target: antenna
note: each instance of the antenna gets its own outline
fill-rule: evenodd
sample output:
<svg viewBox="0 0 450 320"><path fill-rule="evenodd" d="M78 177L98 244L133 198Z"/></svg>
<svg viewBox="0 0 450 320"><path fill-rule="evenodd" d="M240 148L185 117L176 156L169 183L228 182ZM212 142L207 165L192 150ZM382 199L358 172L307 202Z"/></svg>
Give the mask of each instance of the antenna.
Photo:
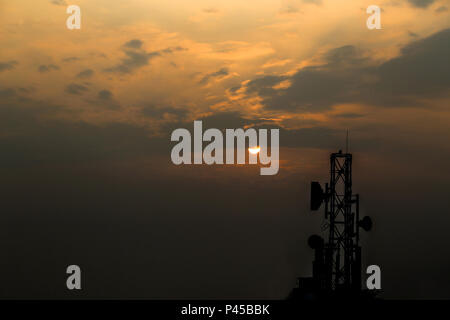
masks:
<svg viewBox="0 0 450 320"><path fill-rule="evenodd" d="M347 128L346 137L346 153L348 153L348 143L349 131Z"/></svg>
<svg viewBox="0 0 450 320"><path fill-rule="evenodd" d="M312 236L308 241L309 246L317 251L313 263L313 278L299 278L299 292L307 292L312 291L326 296L344 292L355 294L361 294L361 247L359 243L359 229L370 231L373 224L370 217L359 218L359 195L352 192L352 154L348 154L348 128L347 131L346 142L347 154L340 152L330 154L330 182L326 184L325 191L318 182L311 182L311 210L316 211L325 203L325 218L329 224L328 237L324 239L318 236Z"/></svg>

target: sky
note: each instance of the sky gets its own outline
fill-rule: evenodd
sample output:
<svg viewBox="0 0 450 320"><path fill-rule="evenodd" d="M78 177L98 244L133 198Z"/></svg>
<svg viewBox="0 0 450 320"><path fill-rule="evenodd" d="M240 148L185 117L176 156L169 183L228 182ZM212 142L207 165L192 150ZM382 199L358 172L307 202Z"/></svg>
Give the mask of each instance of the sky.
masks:
<svg viewBox="0 0 450 320"><path fill-rule="evenodd" d="M1 188L0 243L0 298L112 298L195 299L256 298L283 299L296 284L296 277L310 275L312 254L306 243L308 236L321 230L324 214L309 212L309 181L327 181L329 154L345 147L345 135L349 129L349 149L354 158L353 190L361 195L361 211L374 219L374 230L363 235L363 267L374 263L381 267L383 298L450 298L449 218L450 103L450 2L446 0L381 0L376 2L355 0L298 0L222 1L214 0L130 1L0 0L0 166ZM193 129L193 120L202 120L204 128L280 128L280 170L276 176L260 176L258 165L221 166L217 165L174 166L170 159L170 133L177 128ZM77 263L82 268L84 291L75 294L65 290L65 267ZM81 7L81 30L71 30L66 28L66 7L72 3ZM381 30L368 30L366 8L374 3L381 8Z"/></svg>

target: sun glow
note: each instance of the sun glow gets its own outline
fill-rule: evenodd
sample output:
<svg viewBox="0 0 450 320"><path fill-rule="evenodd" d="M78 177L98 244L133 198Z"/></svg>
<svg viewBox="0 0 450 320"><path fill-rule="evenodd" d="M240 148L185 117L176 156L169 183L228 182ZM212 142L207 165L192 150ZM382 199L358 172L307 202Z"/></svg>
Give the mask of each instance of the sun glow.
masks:
<svg viewBox="0 0 450 320"><path fill-rule="evenodd" d="M248 149L251 154L256 154L260 152L260 147L253 147Z"/></svg>

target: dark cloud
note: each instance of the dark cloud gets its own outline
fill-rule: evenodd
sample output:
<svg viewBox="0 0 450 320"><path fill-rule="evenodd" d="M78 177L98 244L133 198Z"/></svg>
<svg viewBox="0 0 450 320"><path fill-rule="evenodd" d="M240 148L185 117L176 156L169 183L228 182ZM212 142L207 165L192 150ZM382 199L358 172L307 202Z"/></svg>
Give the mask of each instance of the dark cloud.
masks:
<svg viewBox="0 0 450 320"><path fill-rule="evenodd" d="M342 140L342 131L326 127L317 126L310 128L306 128L294 130L287 130L281 127L272 121L264 119L259 119L245 118L238 112L216 112L216 113L197 119L198 120L202 120L204 129L209 128L217 128L221 130L250 127L259 128L276 129L280 129L280 146L284 147L329 149L339 145ZM193 126L192 122L185 122L184 124L180 123L178 127L184 127L189 129Z"/></svg>
<svg viewBox="0 0 450 320"><path fill-rule="evenodd" d="M140 52L136 51L131 51L125 50L124 52L127 57L123 59L122 58L122 62L113 67L107 69L104 71L111 72L125 73L130 73L141 67L148 65L150 59L160 56L162 55L158 52L152 52L148 53L143 51Z"/></svg>
<svg viewBox="0 0 450 320"><path fill-rule="evenodd" d="M220 70L207 74L198 82L201 84L206 84L207 82L213 78L216 78L225 76L229 74L229 72L228 68L221 68Z"/></svg>
<svg viewBox="0 0 450 320"><path fill-rule="evenodd" d="M258 78L250 81L246 84L247 92L251 93L256 92L263 96L268 96L276 94L276 90L272 88L289 77L284 76L273 76L269 75L262 78ZM232 87L233 93L242 87Z"/></svg>
<svg viewBox="0 0 450 320"><path fill-rule="evenodd" d="M13 88L0 88L0 98L9 98L15 96L16 96L16 90Z"/></svg>
<svg viewBox="0 0 450 320"><path fill-rule="evenodd" d="M14 129L14 134L0 139L0 143L6 152L0 161L3 167L17 167L35 164L71 162L100 159L106 159L111 156L117 157L122 151L125 157L132 155L148 154L153 151L149 148L142 148L149 140L144 129L124 124L110 124L103 128L83 123L74 123L62 121L46 121L38 120L39 114L32 110L16 109L4 107L0 112L5 122L10 121L9 125L2 128L1 132L7 132L7 128Z"/></svg>
<svg viewBox="0 0 450 320"><path fill-rule="evenodd" d="M124 51L127 57L122 60L122 62L114 67L106 69L107 72L130 73L135 70L144 66L148 65L150 59L157 57L162 55L158 52L152 52L148 53L146 52L128 51Z"/></svg>
<svg viewBox="0 0 450 320"><path fill-rule="evenodd" d="M94 73L95 72L91 69L87 69L85 70L84 70L77 74L77 78L79 78L86 79L92 77L92 76Z"/></svg>
<svg viewBox="0 0 450 320"><path fill-rule="evenodd" d="M283 81L286 77L269 76L259 79L253 80L248 83L249 93L256 92L262 97L267 108L285 110L310 110L321 111L327 108L334 103L341 102L346 98L351 88L355 83L348 70L347 74L334 72L328 68L306 67L290 78L291 85L288 89L274 90L273 86Z"/></svg>
<svg viewBox="0 0 450 320"><path fill-rule="evenodd" d="M448 95L450 84L450 65L447 60L450 55L450 29L446 29L423 39L413 42L401 49L401 55L382 64L375 71L375 75L379 77L379 81L376 84L373 92L378 94L378 98L373 97L373 99L382 102L381 95L388 96L388 100L401 102L410 103L409 96L418 97L435 97L444 95ZM369 89L364 90L369 94ZM394 98L399 96L399 100Z"/></svg>
<svg viewBox="0 0 450 320"><path fill-rule="evenodd" d="M126 74L131 73L136 70L149 64L150 60L156 57L159 57L165 54L171 53L175 51L180 51L186 49L179 47L171 48L167 48L160 51L147 52L142 48L143 42L138 39L134 39L129 41L122 46L122 50L126 57L122 59L120 63L110 68L105 69L106 72L114 72Z"/></svg>
<svg viewBox="0 0 450 320"><path fill-rule="evenodd" d="M176 108L167 106L163 107L160 107L152 105L147 105L149 106L146 106L141 109L141 113L143 116L157 119L161 119L166 114L172 115L177 117L179 121L184 119L188 113L189 113L187 109L183 108Z"/></svg>
<svg viewBox="0 0 450 320"><path fill-rule="evenodd" d="M331 50L325 54L325 58L327 62L327 65L331 67L331 68L342 67L360 66L367 63L368 59L361 56L361 54L357 48L351 45L348 45L337 48Z"/></svg>
<svg viewBox="0 0 450 320"><path fill-rule="evenodd" d="M258 123L262 121L256 120L252 120L243 118L239 112L215 112L217 113L198 119L203 121L205 127L212 128L217 128L222 130L228 128L242 128L253 123Z"/></svg>
<svg viewBox="0 0 450 320"><path fill-rule="evenodd" d="M2 87L0 87L0 98L4 99L15 98L19 98L23 100L21 101L25 101L28 99L19 95L21 94L27 94L31 93L35 91L35 89L32 85L28 87L20 87L14 88L6 87L8 88Z"/></svg>
<svg viewBox="0 0 450 320"><path fill-rule="evenodd" d="M105 69L106 72L130 73L149 64L149 61L154 58L177 51L182 51L187 49L180 47L168 48L158 51L147 52L142 48L143 42L138 39L134 39L127 42L122 46L122 50L126 57L122 59L120 63L113 67Z"/></svg>
<svg viewBox="0 0 450 320"><path fill-rule="evenodd" d="M236 86L228 89L229 92L232 93L236 93L238 90L242 88L242 86L238 85L240 86Z"/></svg>
<svg viewBox="0 0 450 320"><path fill-rule="evenodd" d="M0 72L8 70L13 70L18 63L18 62L14 60L10 60L12 61L2 62L0 62Z"/></svg>
<svg viewBox="0 0 450 320"><path fill-rule="evenodd" d="M110 90L106 89L102 89L97 93L97 97L94 99L88 99L87 101L92 104L96 107L101 107L105 109L113 110L117 110L121 109L121 106L119 102L115 99L113 94Z"/></svg>
<svg viewBox="0 0 450 320"><path fill-rule="evenodd" d="M111 100L112 96L113 96L111 91L107 90L100 90L98 94L98 98L101 100Z"/></svg>
<svg viewBox="0 0 450 320"><path fill-rule="evenodd" d="M18 90L19 91L22 93L30 93L35 91L35 87L31 86L27 87L19 87Z"/></svg>
<svg viewBox="0 0 450 320"><path fill-rule="evenodd" d="M377 66L363 55L353 46L346 46L331 50L325 56L326 62L320 66L305 67L291 77L269 76L252 80L247 85L247 93L256 92L262 97L267 108L283 110L306 110L314 112L318 112L340 103L364 103L388 107L414 105L418 103L417 97L433 97L448 95L450 84L450 65L447 60L450 55L450 29L446 29L423 39L415 41L404 47L399 56ZM287 79L291 82L291 87L284 89L274 90L273 86Z"/></svg>
<svg viewBox="0 0 450 320"><path fill-rule="evenodd" d="M185 51L188 49L180 46L176 46L178 47L170 47L162 50L161 52L164 53L173 53L179 51Z"/></svg>
<svg viewBox="0 0 450 320"><path fill-rule="evenodd" d="M63 58L62 61L68 63L68 62L72 62L82 60L78 57L73 56L71 57Z"/></svg>
<svg viewBox="0 0 450 320"><path fill-rule="evenodd" d="M81 95L85 92L89 90L86 86L78 84L73 83L66 86L65 92L76 95Z"/></svg>
<svg viewBox="0 0 450 320"><path fill-rule="evenodd" d="M442 6L438 7L435 11L437 13L441 13L446 12L448 11L448 7L444 6Z"/></svg>
<svg viewBox="0 0 450 320"><path fill-rule="evenodd" d="M53 70L58 70L60 69L59 66L52 64L48 64L50 65L41 65L38 67L38 71L41 73L45 73L49 72Z"/></svg>
<svg viewBox="0 0 450 320"><path fill-rule="evenodd" d="M134 39L129 41L124 44L124 47L136 49L141 49L143 42L141 40L137 39Z"/></svg>
<svg viewBox="0 0 450 320"><path fill-rule="evenodd" d="M426 8L435 2L437 0L408 0L409 3L416 7L421 8Z"/></svg>
<svg viewBox="0 0 450 320"><path fill-rule="evenodd" d="M353 113L340 113L333 116L336 118L341 118L352 119L364 117L364 115L363 114Z"/></svg>
<svg viewBox="0 0 450 320"><path fill-rule="evenodd" d="M222 112L215 112L209 115L196 118L195 120L202 120L204 129L211 128L216 128L220 130L237 128L264 126L266 128L279 128L274 122L266 119L245 118L241 113L234 111L226 111ZM178 128L186 128L191 131L193 123L188 109L181 109L169 107L160 107L148 106L144 111L146 115L155 118L161 118L166 113L176 116L176 121L168 123L162 126L164 132L169 133Z"/></svg>

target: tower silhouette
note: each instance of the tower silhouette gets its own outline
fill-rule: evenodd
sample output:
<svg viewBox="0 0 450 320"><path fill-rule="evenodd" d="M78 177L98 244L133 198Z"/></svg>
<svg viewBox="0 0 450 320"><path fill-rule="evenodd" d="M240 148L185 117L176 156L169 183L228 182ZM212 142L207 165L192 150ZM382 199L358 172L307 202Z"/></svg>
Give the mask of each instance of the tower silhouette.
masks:
<svg viewBox="0 0 450 320"><path fill-rule="evenodd" d="M325 299L337 296L342 297L360 297L362 292L361 287L361 248L359 244L359 229L370 230L372 226L372 219L366 216L360 221L359 216L359 194L352 194L352 154L340 152L330 154L330 179L323 190L319 182L311 182L311 211L317 211L324 204L325 217L328 233L326 241L321 236L313 235L309 237L308 244L315 252L313 264L313 277L299 278L299 287L294 290L291 295L295 298L308 299Z"/></svg>

